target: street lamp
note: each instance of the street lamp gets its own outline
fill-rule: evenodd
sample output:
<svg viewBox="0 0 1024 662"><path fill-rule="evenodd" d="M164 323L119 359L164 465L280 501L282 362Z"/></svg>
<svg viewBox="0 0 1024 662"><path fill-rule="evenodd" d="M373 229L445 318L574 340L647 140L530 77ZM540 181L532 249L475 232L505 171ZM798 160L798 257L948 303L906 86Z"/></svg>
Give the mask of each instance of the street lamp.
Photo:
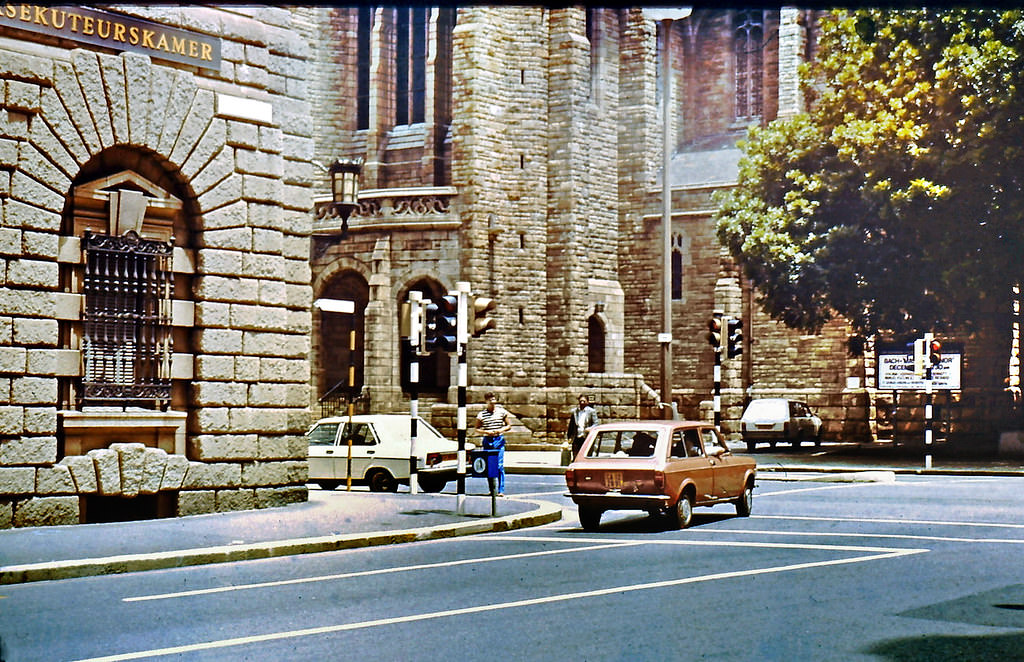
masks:
<svg viewBox="0 0 1024 662"><path fill-rule="evenodd" d="M672 334L671 281L672 272L671 257L671 186L670 177L671 155L671 84L670 33L673 20L686 19L692 12L691 8L669 8L647 8L642 11L648 20L660 21L662 27L663 115L663 150L662 173L663 195L662 242L662 332L658 335L661 346L661 399L665 406L663 412L664 418L674 418L672 394L672 357L671 350Z"/></svg>
<svg viewBox="0 0 1024 662"><path fill-rule="evenodd" d="M348 226L348 219L358 203L359 177L362 167L362 159L343 159L339 158L332 163L328 170L331 182L332 200L332 206L342 219L341 238L343 239L347 236Z"/></svg>

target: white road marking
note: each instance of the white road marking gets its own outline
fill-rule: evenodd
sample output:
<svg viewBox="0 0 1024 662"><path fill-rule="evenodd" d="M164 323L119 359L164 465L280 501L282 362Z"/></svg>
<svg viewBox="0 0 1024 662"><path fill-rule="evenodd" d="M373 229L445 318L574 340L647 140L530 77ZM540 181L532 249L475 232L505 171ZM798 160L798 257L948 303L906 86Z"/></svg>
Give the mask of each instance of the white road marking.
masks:
<svg viewBox="0 0 1024 662"><path fill-rule="evenodd" d="M981 527L1024 529L1024 524L997 523L991 522L973 522L930 520L921 520L886 518L837 517L782 515L752 515L751 519L781 519L803 521L820 521L833 522L837 521L869 523L904 524L943 526Z"/></svg>
<svg viewBox="0 0 1024 662"><path fill-rule="evenodd" d="M942 542L984 543L1001 544L1015 544L1024 545L1024 539L973 538L901 534L861 533L825 532L803 532L760 530L745 530L728 530L728 533L777 536L814 537L879 538ZM715 533L722 533L726 531L719 530Z"/></svg>
<svg viewBox="0 0 1024 662"><path fill-rule="evenodd" d="M767 492L759 491L756 498L761 498L774 496L809 492L846 489L869 486L874 487L881 485L892 485L892 483L884 484L880 483L859 482L855 483L845 483L822 485L812 487L798 488L774 491Z"/></svg>
<svg viewBox="0 0 1024 662"><path fill-rule="evenodd" d="M641 541L620 541L610 542L606 540L592 546L474 558L451 561L379 569L258 583L229 586L123 598L122 602L136 602L158 600L263 588L328 581L358 577L472 564L579 552L596 550L608 547L619 547L645 544Z"/></svg>
<svg viewBox="0 0 1024 662"><path fill-rule="evenodd" d="M190 644L83 659L74 662L118 662L143 658L185 654L199 651L220 649L238 646L310 636L315 636L382 626L483 613L507 609L525 607L677 586L702 582L770 574L894 558L926 552L924 549L909 549L824 561L793 564L748 570L743 570L614 587L505 602L357 622L309 628Z"/></svg>

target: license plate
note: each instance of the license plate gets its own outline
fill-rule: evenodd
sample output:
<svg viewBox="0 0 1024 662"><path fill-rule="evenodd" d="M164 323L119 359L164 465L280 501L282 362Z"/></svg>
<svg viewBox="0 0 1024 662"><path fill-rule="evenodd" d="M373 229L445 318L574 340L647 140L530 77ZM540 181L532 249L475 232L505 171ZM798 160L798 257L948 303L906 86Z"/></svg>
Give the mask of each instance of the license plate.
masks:
<svg viewBox="0 0 1024 662"><path fill-rule="evenodd" d="M623 476L622 472L605 472L605 486L609 489L616 490L621 489L623 482Z"/></svg>

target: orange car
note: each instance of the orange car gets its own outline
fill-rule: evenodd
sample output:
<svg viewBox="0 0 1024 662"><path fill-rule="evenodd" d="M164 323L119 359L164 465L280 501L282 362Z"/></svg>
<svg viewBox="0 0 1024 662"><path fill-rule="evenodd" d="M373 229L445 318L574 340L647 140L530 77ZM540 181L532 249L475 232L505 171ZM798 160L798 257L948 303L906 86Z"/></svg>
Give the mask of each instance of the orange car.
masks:
<svg viewBox="0 0 1024 662"><path fill-rule="evenodd" d="M609 510L642 510L654 515L671 515L682 529L692 524L693 507L728 502L734 503L739 516L750 516L757 465L752 458L732 454L714 425L697 421L665 421L655 420L603 424L592 428L580 451L565 473L570 498L578 505L580 522L585 530L597 530L603 512Z"/></svg>

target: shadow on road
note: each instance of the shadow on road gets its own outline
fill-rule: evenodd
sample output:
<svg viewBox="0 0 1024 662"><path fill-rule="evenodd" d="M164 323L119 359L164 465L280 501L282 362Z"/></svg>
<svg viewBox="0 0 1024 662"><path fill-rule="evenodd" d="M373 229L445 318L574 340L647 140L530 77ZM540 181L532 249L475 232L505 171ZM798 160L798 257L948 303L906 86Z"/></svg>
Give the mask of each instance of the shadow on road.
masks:
<svg viewBox="0 0 1024 662"><path fill-rule="evenodd" d="M953 636L911 637L893 640L877 644L866 650L867 654L880 656L884 659L902 662L930 662L936 660L961 660L965 661L986 660L1024 660L1024 634L1015 633L972 636Z"/></svg>
<svg viewBox="0 0 1024 662"><path fill-rule="evenodd" d="M663 533L669 531L677 531L678 527L670 516L653 517L640 513L633 513L626 511L611 511L603 516L600 528L598 533L640 534ZM738 516L722 513L695 513L690 528L696 528L716 522L735 518ZM577 526L568 530L579 533L595 533L584 531L581 527Z"/></svg>

